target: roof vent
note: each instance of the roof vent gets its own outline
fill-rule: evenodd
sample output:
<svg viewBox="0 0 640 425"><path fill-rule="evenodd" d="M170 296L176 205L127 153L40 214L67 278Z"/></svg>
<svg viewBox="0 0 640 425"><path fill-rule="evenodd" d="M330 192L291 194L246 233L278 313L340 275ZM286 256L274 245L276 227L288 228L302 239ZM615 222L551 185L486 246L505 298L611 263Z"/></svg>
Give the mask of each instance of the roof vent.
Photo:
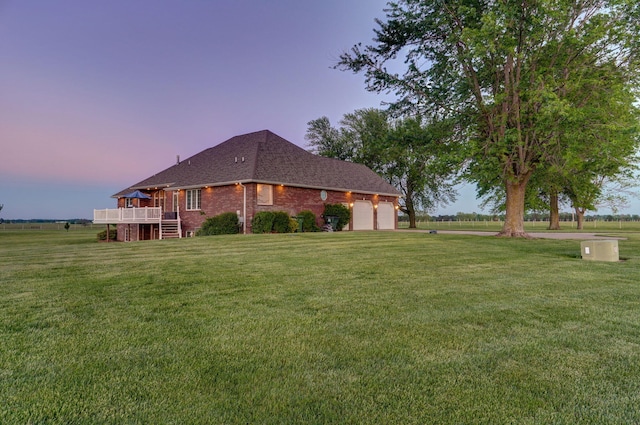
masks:
<svg viewBox="0 0 640 425"><path fill-rule="evenodd" d="M180 157L178 154L176 157L176 164L180 164Z"/></svg>

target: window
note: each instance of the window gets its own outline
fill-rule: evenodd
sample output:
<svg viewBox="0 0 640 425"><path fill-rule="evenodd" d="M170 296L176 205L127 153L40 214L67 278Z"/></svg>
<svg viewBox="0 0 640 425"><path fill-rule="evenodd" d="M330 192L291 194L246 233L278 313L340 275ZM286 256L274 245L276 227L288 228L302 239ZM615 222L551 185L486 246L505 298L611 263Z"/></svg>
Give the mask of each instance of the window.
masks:
<svg viewBox="0 0 640 425"><path fill-rule="evenodd" d="M272 185L261 184L257 184L257 205L273 205L273 189Z"/></svg>
<svg viewBox="0 0 640 425"><path fill-rule="evenodd" d="M201 189L192 189L190 190L186 190L186 210L201 210Z"/></svg>
<svg viewBox="0 0 640 425"><path fill-rule="evenodd" d="M133 199L131 198L125 198L125 207L128 208L132 208L133 206Z"/></svg>

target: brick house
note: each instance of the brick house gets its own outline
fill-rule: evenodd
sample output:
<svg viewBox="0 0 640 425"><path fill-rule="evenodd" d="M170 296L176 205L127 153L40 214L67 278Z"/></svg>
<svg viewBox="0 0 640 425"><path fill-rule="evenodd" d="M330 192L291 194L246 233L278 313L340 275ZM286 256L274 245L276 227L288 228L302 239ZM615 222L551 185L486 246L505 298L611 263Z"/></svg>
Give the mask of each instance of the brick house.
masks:
<svg viewBox="0 0 640 425"><path fill-rule="evenodd" d="M227 212L235 212L243 225L243 233L250 233L252 217L259 211L284 211L293 216L304 210L311 210L317 216L319 226L324 223L321 217L326 203L341 203L350 208L352 218L347 230L397 229L397 208L400 192L364 165L314 155L267 130L258 132L237 136L182 161L115 194L118 209L94 210L94 223L117 225L118 240L124 241L193 236L207 217ZM127 197L132 191L139 191L144 199Z"/></svg>

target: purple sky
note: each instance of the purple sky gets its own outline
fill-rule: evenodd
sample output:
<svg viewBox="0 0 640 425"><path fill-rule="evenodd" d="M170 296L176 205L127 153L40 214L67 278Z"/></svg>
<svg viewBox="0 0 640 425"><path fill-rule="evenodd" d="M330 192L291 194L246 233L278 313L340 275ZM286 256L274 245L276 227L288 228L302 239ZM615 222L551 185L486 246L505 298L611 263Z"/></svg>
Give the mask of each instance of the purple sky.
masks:
<svg viewBox="0 0 640 425"><path fill-rule="evenodd" d="M368 42L373 38L374 19L384 17L385 0L214 0L113 0L96 2L81 0L0 0L0 204L5 204L0 216L5 219L26 218L93 218L93 208L115 208L114 193L175 163L176 155L185 158L240 134L267 129L304 148L307 123L326 114L335 126L344 114L363 107L379 107L383 97L365 91L363 77L331 69L340 54L357 42ZM462 201L439 212L478 211L473 190L465 189Z"/></svg>

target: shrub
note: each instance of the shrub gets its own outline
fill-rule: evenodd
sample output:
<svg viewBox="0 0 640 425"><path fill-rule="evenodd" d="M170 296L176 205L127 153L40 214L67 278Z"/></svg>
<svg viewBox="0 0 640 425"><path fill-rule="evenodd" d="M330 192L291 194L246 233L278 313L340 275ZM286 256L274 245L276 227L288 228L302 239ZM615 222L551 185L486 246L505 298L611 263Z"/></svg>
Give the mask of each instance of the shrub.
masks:
<svg viewBox="0 0 640 425"><path fill-rule="evenodd" d="M332 216L338 217L338 221L337 230L340 231L349 224L350 219L351 215L349 208L342 204L338 203L336 204L325 204L325 208L324 210L323 217Z"/></svg>
<svg viewBox="0 0 640 425"><path fill-rule="evenodd" d="M297 220L296 218L290 217L289 220L290 232L297 232L298 230L299 225Z"/></svg>
<svg viewBox="0 0 640 425"><path fill-rule="evenodd" d="M316 222L316 216L312 211L308 210L304 210L299 213L298 216L303 218L302 227L301 231L306 232L315 232L320 231L320 229Z"/></svg>
<svg viewBox="0 0 640 425"><path fill-rule="evenodd" d="M291 226L290 222L291 222L290 216L285 212L281 211L273 212L274 219L273 220L273 230L277 233L288 233L292 232Z"/></svg>
<svg viewBox="0 0 640 425"><path fill-rule="evenodd" d="M107 240L107 230L100 231L97 235L98 240L103 241ZM117 238L117 229L110 229L109 232L109 240L116 240Z"/></svg>
<svg viewBox="0 0 640 425"><path fill-rule="evenodd" d="M226 234L235 234L239 233L240 228L237 214L232 212L227 212L216 216L207 218L204 222L200 230L196 234L199 236L217 235Z"/></svg>
<svg viewBox="0 0 640 425"><path fill-rule="evenodd" d="M269 233L273 232L278 233L292 233L297 226L297 222L294 228L292 225L292 220L286 212L282 211L277 211L273 212L267 211L259 212L254 216L252 222L252 233Z"/></svg>
<svg viewBox="0 0 640 425"><path fill-rule="evenodd" d="M274 213L269 211L263 211L255 214L252 221L252 233L271 233L273 227L274 217Z"/></svg>

